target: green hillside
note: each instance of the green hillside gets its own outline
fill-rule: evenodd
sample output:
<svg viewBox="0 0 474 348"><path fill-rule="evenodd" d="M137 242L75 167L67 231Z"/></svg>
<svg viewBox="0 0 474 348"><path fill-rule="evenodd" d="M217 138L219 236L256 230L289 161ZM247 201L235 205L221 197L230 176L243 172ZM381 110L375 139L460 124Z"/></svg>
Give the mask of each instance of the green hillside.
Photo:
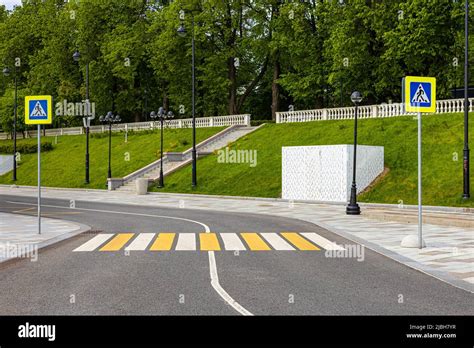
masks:
<svg viewBox="0 0 474 348"><path fill-rule="evenodd" d="M48 137L42 138L42 142L49 142L53 144L53 149L42 154L42 182L44 186L72 188L96 188L105 189L108 167L108 133L103 134L93 134L90 140L90 185L84 185L85 171L85 135L71 136L62 136L57 138L57 145L55 137ZM114 133L112 137L112 177L122 177L160 158L160 131L129 132L127 143L124 133ZM192 141L192 129L165 129L164 134L164 151L183 151L191 147ZM17 173L18 180L15 184L22 185L37 185L37 166L36 153L22 154ZM197 131L197 142L203 141L224 128L202 128ZM0 184L13 184L11 172L0 177ZM19 146L23 143L36 143L36 139L18 140ZM0 145L12 141L0 141Z"/></svg>
<svg viewBox="0 0 474 348"><path fill-rule="evenodd" d="M257 150L257 164L254 168L246 164L219 163L217 154L203 158L198 161L198 187L193 190L190 184L191 168L188 166L166 178L166 187L161 192L174 192L265 197L281 197L281 146L346 144L351 144L353 140L353 120L284 124L268 124L231 145L235 149ZM359 144L368 145L379 145L385 147L385 166L389 168L388 174L369 191L360 196L360 200L367 202L417 204L417 121L413 116L402 117L359 120ZM474 206L473 200L465 201L461 200L462 186L463 114L446 114L423 116L423 166L424 204L450 206ZM474 134L473 122L470 122L470 135Z"/></svg>

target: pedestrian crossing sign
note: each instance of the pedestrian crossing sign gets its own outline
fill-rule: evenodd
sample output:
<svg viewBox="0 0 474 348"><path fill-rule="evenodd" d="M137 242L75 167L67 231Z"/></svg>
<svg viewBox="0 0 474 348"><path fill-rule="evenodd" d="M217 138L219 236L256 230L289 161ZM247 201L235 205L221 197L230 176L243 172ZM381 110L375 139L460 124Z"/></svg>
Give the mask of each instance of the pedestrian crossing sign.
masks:
<svg viewBox="0 0 474 348"><path fill-rule="evenodd" d="M25 96L25 124L35 125L48 124L52 124L52 96Z"/></svg>
<svg viewBox="0 0 474 348"><path fill-rule="evenodd" d="M405 87L405 104L407 112L415 112L432 113L436 112L436 78L428 77L423 77L407 76L404 83Z"/></svg>

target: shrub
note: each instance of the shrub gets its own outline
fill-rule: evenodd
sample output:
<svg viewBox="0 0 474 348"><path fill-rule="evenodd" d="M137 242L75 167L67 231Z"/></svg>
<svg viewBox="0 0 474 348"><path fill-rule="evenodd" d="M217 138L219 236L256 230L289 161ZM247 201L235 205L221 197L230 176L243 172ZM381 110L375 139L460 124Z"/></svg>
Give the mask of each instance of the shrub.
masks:
<svg viewBox="0 0 474 348"><path fill-rule="evenodd" d="M251 120L251 126L259 126L266 123L276 123L276 121L272 120Z"/></svg>
<svg viewBox="0 0 474 348"><path fill-rule="evenodd" d="M17 143L17 151L21 154L27 154L36 153L37 151L37 144L32 142L19 142L21 143ZM13 154L14 149L13 142L10 142L6 143L0 143L0 154ZM53 146L51 142L42 142L41 147L41 151L45 152L53 149Z"/></svg>

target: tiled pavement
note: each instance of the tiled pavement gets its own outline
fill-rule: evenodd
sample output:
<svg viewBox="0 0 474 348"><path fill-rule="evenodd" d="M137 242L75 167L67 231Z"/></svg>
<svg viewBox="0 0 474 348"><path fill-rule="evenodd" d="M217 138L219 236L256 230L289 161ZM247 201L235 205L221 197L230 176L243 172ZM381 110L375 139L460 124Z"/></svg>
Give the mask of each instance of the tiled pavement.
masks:
<svg viewBox="0 0 474 348"><path fill-rule="evenodd" d="M65 239L82 232L88 228L86 226L66 221L46 218L42 218L42 234L38 234L36 217L12 214L0 213L0 263L21 254L25 257L29 257L33 258L38 249Z"/></svg>
<svg viewBox="0 0 474 348"><path fill-rule="evenodd" d="M472 219L473 223L465 228L424 224L423 228L426 247L422 249L402 248L399 243L407 235L417 233L417 224L375 220L364 216L364 210L369 208L362 207L362 216L346 216L344 206L339 205L296 203L273 199L258 199L226 198L195 195L169 194L151 194L143 196L119 192L45 189L43 196L50 198L61 198L69 200L90 201L109 203L138 204L139 205L208 210L258 214L267 214L299 219L314 223L330 231L357 242L409 266L469 291L474 292L474 214L466 212L467 220ZM13 188L0 186L0 194L8 194L28 196L34 196L35 192L34 188ZM429 214L437 214L433 210ZM438 214L450 214L444 212Z"/></svg>

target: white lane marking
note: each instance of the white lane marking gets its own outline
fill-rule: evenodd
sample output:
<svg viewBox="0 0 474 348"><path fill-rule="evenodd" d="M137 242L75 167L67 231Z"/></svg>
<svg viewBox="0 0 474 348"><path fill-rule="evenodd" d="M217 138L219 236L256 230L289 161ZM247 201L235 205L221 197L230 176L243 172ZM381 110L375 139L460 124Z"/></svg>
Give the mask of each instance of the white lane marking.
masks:
<svg viewBox="0 0 474 348"><path fill-rule="evenodd" d="M132 242L132 243L124 249L127 251L145 251L148 246L149 245L156 234L154 233L140 233Z"/></svg>
<svg viewBox="0 0 474 348"><path fill-rule="evenodd" d="M88 241L77 248L72 251L74 252L80 252L93 251L104 243L111 238L115 234L99 234L94 237Z"/></svg>
<svg viewBox="0 0 474 348"><path fill-rule="evenodd" d="M263 238L276 250L295 250L295 248L294 248L281 237L276 233L260 233Z"/></svg>
<svg viewBox="0 0 474 348"><path fill-rule="evenodd" d="M206 225L198 221L192 220L190 219L174 217L148 214L138 213L134 213L118 211L113 211L96 209L78 208L72 208L61 206L47 205L43 204L40 206L44 207L55 208L70 210L74 210L85 211L105 213L112 214L125 215L140 216L144 217L161 218L171 219L185 221L198 224L204 227L208 227ZM21 202L8 201L7 203L22 205L29 205L38 206L36 204ZM99 201L95 203L100 203Z"/></svg>
<svg viewBox="0 0 474 348"><path fill-rule="evenodd" d="M237 251L246 250L246 248L236 233L221 233L220 236L222 238L224 245L224 249L226 250Z"/></svg>
<svg viewBox="0 0 474 348"><path fill-rule="evenodd" d="M250 316L254 315L249 311L243 307L228 294L222 287L219 282L215 257L214 251L209 251L208 253L210 270L211 284L216 291L222 299L238 312L243 315ZM149 217L165 218L186 221L198 224L204 228L206 233L211 233L210 227L205 224L201 222L193 220L182 218L147 214L133 213L91 209L81 208L76 208L73 210L78 210L96 212L125 215L129 215ZM36 206L36 204L27 203L21 202L7 202L14 204ZM67 207L49 205L41 205L47 207L67 209L72 209Z"/></svg>
<svg viewBox="0 0 474 348"><path fill-rule="evenodd" d="M334 242L332 242L325 238L315 233L301 233L301 235L302 235L311 241L315 243L323 248L327 250L346 250L343 247L338 245Z"/></svg>
<svg viewBox="0 0 474 348"><path fill-rule="evenodd" d="M241 314L247 316L253 316L253 314L242 306L231 297L220 285L217 270L214 251L209 251L209 260L211 279L211 284L220 296L231 306L237 311Z"/></svg>
<svg viewBox="0 0 474 348"><path fill-rule="evenodd" d="M179 251L181 250L188 251L192 251L196 250L196 235L193 233L179 233L178 235L178 239L177 244L175 250Z"/></svg>

